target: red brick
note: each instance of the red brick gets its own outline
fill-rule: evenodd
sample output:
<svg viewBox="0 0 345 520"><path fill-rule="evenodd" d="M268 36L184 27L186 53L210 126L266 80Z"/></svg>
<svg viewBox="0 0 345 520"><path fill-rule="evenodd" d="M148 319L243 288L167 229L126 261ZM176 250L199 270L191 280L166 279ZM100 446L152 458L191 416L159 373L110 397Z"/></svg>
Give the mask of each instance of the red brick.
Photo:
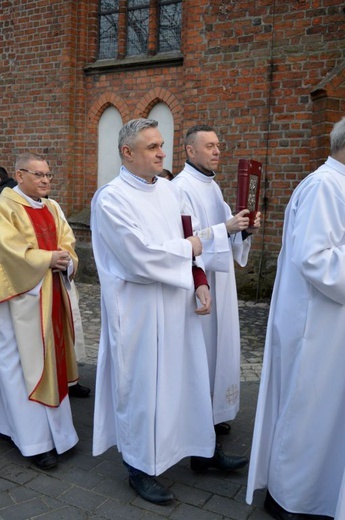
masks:
<svg viewBox="0 0 345 520"><path fill-rule="evenodd" d="M93 75L84 73L84 67L97 59L97 0L31 0L3 1L0 14L2 99L0 111L2 165L12 172L15 155L29 147L46 153L53 168L59 171L54 192L68 215L87 207L97 186L97 131L99 119L107 106L114 105L125 122L134 117L145 116L158 101L166 102L173 114L175 130L173 167L175 174L182 168L185 158L182 142L184 133L190 125L200 122L213 124L226 146L217 178L227 200L233 205L236 198L236 171L238 158L249 157L261 160L265 166L264 175L268 188L266 192L263 184L262 194L267 202L266 221L262 255L272 264L279 250L284 209L293 189L304 176L326 158L328 151L328 136L331 126L345 113L343 60L344 22L343 3L335 0L319 0L315 9L310 2L264 0L236 2L207 1L183 2L183 65L131 70L107 70ZM252 248L260 254L262 243L259 239Z"/></svg>

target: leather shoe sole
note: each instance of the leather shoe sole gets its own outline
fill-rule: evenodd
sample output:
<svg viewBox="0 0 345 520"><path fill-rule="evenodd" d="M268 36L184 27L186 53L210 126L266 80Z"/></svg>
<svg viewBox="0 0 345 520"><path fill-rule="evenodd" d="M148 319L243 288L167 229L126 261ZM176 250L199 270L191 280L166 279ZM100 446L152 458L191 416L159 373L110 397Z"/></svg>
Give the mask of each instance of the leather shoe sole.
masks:
<svg viewBox="0 0 345 520"><path fill-rule="evenodd" d="M147 501L156 504L164 505L169 503L175 498L173 493L169 491L160 484L159 484L155 478L144 473L137 473L139 474L129 476L129 484L138 494L142 498Z"/></svg>
<svg viewBox="0 0 345 520"><path fill-rule="evenodd" d="M291 513L282 508L273 498L267 490L266 498L264 504L265 509L271 516L277 520L333 520L332 517L322 515L302 514L295 513Z"/></svg>
<svg viewBox="0 0 345 520"><path fill-rule="evenodd" d="M45 470L50 469L58 465L58 457L56 452L55 449L50 451L40 454L36 455L33 457L33 461L38 468Z"/></svg>

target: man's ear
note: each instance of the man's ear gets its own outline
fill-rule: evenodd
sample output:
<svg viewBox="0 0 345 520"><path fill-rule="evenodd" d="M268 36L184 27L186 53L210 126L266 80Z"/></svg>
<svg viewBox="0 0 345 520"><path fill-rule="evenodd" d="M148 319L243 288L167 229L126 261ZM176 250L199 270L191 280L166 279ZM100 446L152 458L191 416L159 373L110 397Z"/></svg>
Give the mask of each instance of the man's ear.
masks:
<svg viewBox="0 0 345 520"><path fill-rule="evenodd" d="M17 184L21 184L23 181L23 173L19 170L18 169L15 173L15 180L19 183Z"/></svg>
<svg viewBox="0 0 345 520"><path fill-rule="evenodd" d="M128 161L132 161L132 153L131 149L128 145L124 145L122 148L122 154L124 158Z"/></svg>
<svg viewBox="0 0 345 520"><path fill-rule="evenodd" d="M189 157L193 157L194 155L194 149L192 145L186 145L186 152Z"/></svg>

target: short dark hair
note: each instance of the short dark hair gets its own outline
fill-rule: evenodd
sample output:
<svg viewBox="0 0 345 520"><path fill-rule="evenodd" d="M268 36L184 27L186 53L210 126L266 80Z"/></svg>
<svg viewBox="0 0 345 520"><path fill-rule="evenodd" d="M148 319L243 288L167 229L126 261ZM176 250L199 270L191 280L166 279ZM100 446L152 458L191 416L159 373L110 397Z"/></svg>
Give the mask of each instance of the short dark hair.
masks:
<svg viewBox="0 0 345 520"><path fill-rule="evenodd" d="M174 176L171 171L167 169L163 169L161 173L158 176L165 178L169 179L167 180L171 180L175 177Z"/></svg>
<svg viewBox="0 0 345 520"><path fill-rule="evenodd" d="M7 170L5 168L0 166L0 180L3 181L9 178Z"/></svg>
<svg viewBox="0 0 345 520"><path fill-rule="evenodd" d="M203 124L199 124L193 126L187 131L184 142L184 145L190 144L193 140L192 136L193 136L199 132L215 132L214 128L209 125Z"/></svg>

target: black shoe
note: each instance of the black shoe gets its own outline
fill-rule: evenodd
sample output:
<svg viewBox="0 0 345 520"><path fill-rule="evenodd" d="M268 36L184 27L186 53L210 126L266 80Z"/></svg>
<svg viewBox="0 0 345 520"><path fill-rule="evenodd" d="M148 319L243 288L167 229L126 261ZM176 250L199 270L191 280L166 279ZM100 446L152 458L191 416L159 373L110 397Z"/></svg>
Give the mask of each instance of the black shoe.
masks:
<svg viewBox="0 0 345 520"><path fill-rule="evenodd" d="M52 468L58 465L58 457L56 452L54 448L53 450L43 453L36 455L33 457L33 461L37 467L44 470Z"/></svg>
<svg viewBox="0 0 345 520"><path fill-rule="evenodd" d="M164 488L161 484L159 484L155 478L144 473L142 472L137 474L129 476L129 483L132 488L145 500L153 503L158 504L164 505L169 503L175 498L173 493Z"/></svg>
<svg viewBox="0 0 345 520"><path fill-rule="evenodd" d="M226 471L231 471L239 469L247 465L249 461L246 457L226 455L219 444L217 444L213 458L195 457L191 457L191 469L197 472L206 472L210 468L214 468Z"/></svg>
<svg viewBox="0 0 345 520"><path fill-rule="evenodd" d="M215 432L218 435L227 435L230 433L231 427L227 422L222 422L214 426Z"/></svg>
<svg viewBox="0 0 345 520"><path fill-rule="evenodd" d="M89 396L90 392L90 388L83 386L78 383L74 385L69 387L69 397L85 398Z"/></svg>
<svg viewBox="0 0 345 520"><path fill-rule="evenodd" d="M291 513L282 508L273 498L267 490L266 498L264 503L264 507L271 516L277 520L332 520L332 517L325 516L323 515L319 515Z"/></svg>

